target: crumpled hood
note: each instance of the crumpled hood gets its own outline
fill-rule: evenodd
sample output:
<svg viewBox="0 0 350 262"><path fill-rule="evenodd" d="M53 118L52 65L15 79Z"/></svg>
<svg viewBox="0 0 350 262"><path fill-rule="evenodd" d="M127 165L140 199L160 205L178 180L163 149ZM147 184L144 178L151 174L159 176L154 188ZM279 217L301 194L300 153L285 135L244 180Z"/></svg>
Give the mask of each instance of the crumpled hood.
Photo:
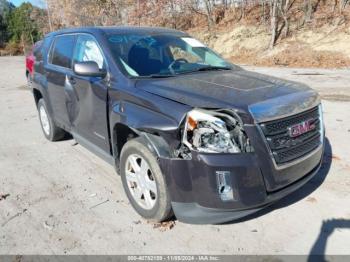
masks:
<svg viewBox="0 0 350 262"><path fill-rule="evenodd" d="M136 86L148 92L194 107L209 108L233 108L241 110L245 112L249 112L257 118L259 113L259 121L268 120L265 115L269 114L269 120L277 117L281 117L281 114L296 113L308 108L318 102L318 94L305 85L298 83L284 80L269 76L243 70L231 70L229 71L219 71L201 72L163 79L144 79L137 82ZM269 109L269 105L274 106Z"/></svg>

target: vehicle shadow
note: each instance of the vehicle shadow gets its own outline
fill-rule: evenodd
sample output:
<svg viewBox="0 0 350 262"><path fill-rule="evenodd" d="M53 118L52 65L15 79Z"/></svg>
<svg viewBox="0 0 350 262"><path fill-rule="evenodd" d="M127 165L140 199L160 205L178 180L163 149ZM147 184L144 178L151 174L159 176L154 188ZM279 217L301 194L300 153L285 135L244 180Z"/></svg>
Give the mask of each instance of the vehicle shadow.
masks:
<svg viewBox="0 0 350 262"><path fill-rule="evenodd" d="M66 132L63 138L60 139L59 142L71 140L73 139L73 137L70 133Z"/></svg>
<svg viewBox="0 0 350 262"><path fill-rule="evenodd" d="M317 174L307 183L299 189L292 193L286 197L267 207L253 214L247 216L243 218L229 222L223 224L233 224L242 222L257 218L278 209L286 207L295 203L306 197L316 190L320 186L321 186L329 172L332 162L332 148L328 138L325 136L325 149L324 156L321 167Z"/></svg>
<svg viewBox="0 0 350 262"><path fill-rule="evenodd" d="M324 220L321 227L320 232L315 242L310 251L310 253L307 260L309 262L324 262L329 261L326 257L325 255L326 247L328 239L331 235L336 229L350 229L350 220L344 219L332 219L328 220Z"/></svg>

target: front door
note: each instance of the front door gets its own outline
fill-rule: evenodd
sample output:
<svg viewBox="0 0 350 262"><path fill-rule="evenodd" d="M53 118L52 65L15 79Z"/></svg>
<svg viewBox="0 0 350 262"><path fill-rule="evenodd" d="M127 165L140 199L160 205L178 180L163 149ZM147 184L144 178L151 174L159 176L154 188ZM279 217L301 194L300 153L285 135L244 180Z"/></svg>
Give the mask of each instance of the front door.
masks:
<svg viewBox="0 0 350 262"><path fill-rule="evenodd" d="M73 87L73 91L70 97L70 108L68 106L70 122L75 133L82 137L84 139L92 143L100 149L107 153L110 153L110 147L108 129L108 123L107 119L108 115L107 106L108 86L108 82L106 78L96 77L90 77L74 75L69 79ZM77 36L77 40L73 58L73 63L76 62L93 61L97 63L100 69L106 69L106 63L102 52L94 37L88 34L81 34Z"/></svg>

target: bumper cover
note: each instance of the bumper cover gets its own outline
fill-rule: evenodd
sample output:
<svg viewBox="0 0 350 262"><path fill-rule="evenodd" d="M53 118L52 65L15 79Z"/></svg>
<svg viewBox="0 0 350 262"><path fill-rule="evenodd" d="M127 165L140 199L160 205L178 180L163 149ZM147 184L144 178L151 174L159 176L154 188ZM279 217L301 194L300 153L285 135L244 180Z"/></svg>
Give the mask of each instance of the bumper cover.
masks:
<svg viewBox="0 0 350 262"><path fill-rule="evenodd" d="M183 222L195 224L216 224L230 221L244 217L260 210L291 193L299 188L309 181L318 171L322 162L323 146L322 150L294 166L276 175L288 177L291 172L297 174L300 178L293 181L287 179L285 186L274 191L268 191L266 185L264 178L267 174L262 171L263 167L256 154L203 154L192 152L192 160L161 158L159 160L162 171L165 175L168 188L172 202L172 206L175 214L178 219ZM223 201L220 197L216 177L216 171L226 171L230 172L231 182L231 186L233 190L233 200L229 201Z"/></svg>
<svg viewBox="0 0 350 262"><path fill-rule="evenodd" d="M312 172L304 177L298 181L279 191L274 193L268 194L264 202L257 206L251 207L247 209L236 209L210 208L204 207L195 202L190 203L172 202L172 206L175 214L178 220L186 223L197 224L218 224L235 220L241 218L245 217L267 207L277 201L281 199L300 188L316 175L320 168L321 164L319 164Z"/></svg>

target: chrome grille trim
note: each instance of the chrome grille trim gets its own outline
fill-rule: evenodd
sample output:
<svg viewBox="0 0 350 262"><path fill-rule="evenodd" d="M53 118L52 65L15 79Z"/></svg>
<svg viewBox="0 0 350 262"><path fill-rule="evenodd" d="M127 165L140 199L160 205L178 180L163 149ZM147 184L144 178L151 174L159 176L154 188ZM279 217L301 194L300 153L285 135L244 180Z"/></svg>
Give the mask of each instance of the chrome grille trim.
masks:
<svg viewBox="0 0 350 262"><path fill-rule="evenodd" d="M317 130L318 132L310 136L311 138L309 141L315 138L316 134L318 133L317 137L319 138L319 142L317 147L303 155L293 160L283 163L278 163L275 158L273 150L272 150L268 141L261 127L261 124L257 124L257 127L259 132L262 137L265 144L268 150L273 163L276 169L283 169L299 163L303 161L322 150L323 146L324 138L324 126L323 119L322 106L320 103L317 107L310 110L304 111L304 113L308 113L308 111L317 110L318 114L318 125ZM280 122L281 121L285 120L285 118L280 119ZM294 116L290 116L291 118ZM307 134L309 133L304 133Z"/></svg>

